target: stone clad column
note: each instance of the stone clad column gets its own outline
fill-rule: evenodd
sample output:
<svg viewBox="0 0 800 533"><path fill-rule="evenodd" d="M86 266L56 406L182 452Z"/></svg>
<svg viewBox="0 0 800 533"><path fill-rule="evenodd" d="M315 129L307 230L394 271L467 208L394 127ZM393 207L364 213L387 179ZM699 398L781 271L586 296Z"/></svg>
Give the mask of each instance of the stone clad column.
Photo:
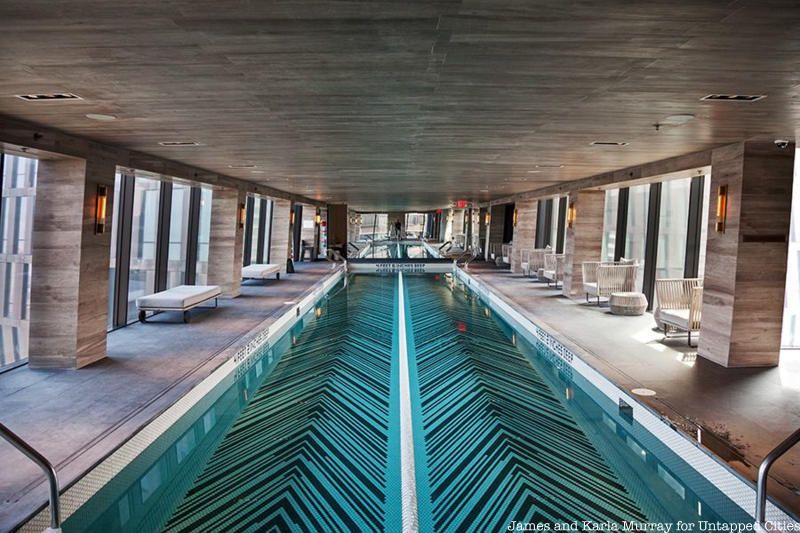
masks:
<svg viewBox="0 0 800 533"><path fill-rule="evenodd" d="M567 206L574 205L576 217L570 228L569 224L566 231L565 248L563 295L571 297L583 295L582 263L586 261L598 261L601 256L605 199L605 191L599 190L581 190L570 194Z"/></svg>
<svg viewBox="0 0 800 533"><path fill-rule="evenodd" d="M240 206L245 203L246 196L244 192L228 188L214 189L212 200L210 230L208 270L208 285L220 285L224 297L229 298L237 297L240 293L244 228L240 225L239 214Z"/></svg>
<svg viewBox="0 0 800 533"><path fill-rule="evenodd" d="M781 150L770 141L739 143L719 148L712 152L711 196L710 201L701 326L698 355L727 367L756 367L777 365L779 360L790 220L795 144ZM716 204L720 185L728 186L726 223L723 233L716 230Z"/></svg>
<svg viewBox="0 0 800 533"><path fill-rule="evenodd" d="M535 238L538 206L538 200L534 199L524 199L516 202L517 216L517 223L513 231L513 241L511 261L511 271L514 273L521 273L521 250L533 250Z"/></svg>
<svg viewBox="0 0 800 533"><path fill-rule="evenodd" d="M38 166L32 246L29 363L32 368L80 368L105 357L108 304L108 283L111 231L111 220L115 166L113 160L97 153L87 160L71 159L41 160ZM107 203L106 232L96 235L95 216L98 184L107 185Z"/></svg>
<svg viewBox="0 0 800 533"><path fill-rule="evenodd" d="M278 199L273 198L272 224L271 229L270 252L270 263L279 265L281 274L286 274L287 270L287 260L291 255L291 233L290 218L293 207L291 200Z"/></svg>

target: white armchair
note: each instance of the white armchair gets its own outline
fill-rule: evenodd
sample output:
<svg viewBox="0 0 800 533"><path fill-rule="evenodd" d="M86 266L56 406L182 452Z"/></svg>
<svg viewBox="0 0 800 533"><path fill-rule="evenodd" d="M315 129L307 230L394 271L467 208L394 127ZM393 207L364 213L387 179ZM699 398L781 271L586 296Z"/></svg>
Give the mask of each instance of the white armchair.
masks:
<svg viewBox="0 0 800 533"><path fill-rule="evenodd" d="M609 298L614 292L635 292L638 268L638 264L627 262L586 262L582 263L583 284L587 303L591 296L596 298L598 306L601 298Z"/></svg>
<svg viewBox="0 0 800 533"><path fill-rule="evenodd" d="M557 289L559 280L563 282L565 254L546 253L544 256L543 277L550 287L552 283Z"/></svg>
<svg viewBox="0 0 800 533"><path fill-rule="evenodd" d="M657 302L657 308L654 315L657 323L663 330L666 338L670 328L681 331L686 331L688 336L688 343L691 347L691 333L700 331L702 308L702 278L675 278L673 279L657 279L655 283Z"/></svg>

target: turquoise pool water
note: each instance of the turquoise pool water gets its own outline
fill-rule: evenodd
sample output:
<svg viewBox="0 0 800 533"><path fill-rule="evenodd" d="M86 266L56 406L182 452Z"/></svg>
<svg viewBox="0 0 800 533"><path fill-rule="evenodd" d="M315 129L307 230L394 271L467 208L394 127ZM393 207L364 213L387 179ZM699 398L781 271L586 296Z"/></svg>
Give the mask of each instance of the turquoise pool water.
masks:
<svg viewBox="0 0 800 533"><path fill-rule="evenodd" d="M444 276L404 276L402 299L397 276L352 276L349 285L303 318L302 323L241 368L237 376L195 407L65 522L63 531L400 531L403 525L403 472L410 467L401 455L400 403L409 402L412 424L415 508L420 531L502 531L518 523L558 524L588 521L594 524L707 522L749 522L744 512L544 346L528 343L473 295ZM409 398L400 395L400 334L407 346ZM401 300L407 330L398 327Z"/></svg>

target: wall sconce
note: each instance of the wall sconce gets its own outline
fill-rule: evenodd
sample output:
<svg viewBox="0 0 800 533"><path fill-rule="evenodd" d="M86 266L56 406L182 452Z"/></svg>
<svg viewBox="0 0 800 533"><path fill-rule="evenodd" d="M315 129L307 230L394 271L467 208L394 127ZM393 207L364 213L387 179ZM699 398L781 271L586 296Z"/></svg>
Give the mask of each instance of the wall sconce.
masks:
<svg viewBox="0 0 800 533"><path fill-rule="evenodd" d="M243 228L245 226L246 218L246 208L245 203L241 203L239 204L238 213L238 223L240 228Z"/></svg>
<svg viewBox="0 0 800 533"><path fill-rule="evenodd" d="M105 231L106 221L107 205L108 191L106 185L99 184L97 187L95 219L95 234L103 234Z"/></svg>
<svg viewBox="0 0 800 533"><path fill-rule="evenodd" d="M491 221L491 213L487 211L485 215L485 225L488 226L490 225Z"/></svg>
<svg viewBox="0 0 800 533"><path fill-rule="evenodd" d="M515 208L513 214L513 226L516 226L518 222L518 210L519 209Z"/></svg>
<svg viewBox="0 0 800 533"><path fill-rule="evenodd" d="M320 225L321 223L321 214L318 212L316 212L314 220L316 225Z"/></svg>
<svg viewBox="0 0 800 533"><path fill-rule="evenodd" d="M725 233L727 213L728 185L720 185L718 189L716 209L716 224L715 228L718 233Z"/></svg>
<svg viewBox="0 0 800 533"><path fill-rule="evenodd" d="M568 227L572 227L574 222L576 218L577 212L576 207L574 202L570 202L567 211L567 221Z"/></svg>
<svg viewBox="0 0 800 533"><path fill-rule="evenodd" d="M294 209L291 209L290 211L290 215L289 219L290 221L290 225L294 225L295 223L295 213Z"/></svg>

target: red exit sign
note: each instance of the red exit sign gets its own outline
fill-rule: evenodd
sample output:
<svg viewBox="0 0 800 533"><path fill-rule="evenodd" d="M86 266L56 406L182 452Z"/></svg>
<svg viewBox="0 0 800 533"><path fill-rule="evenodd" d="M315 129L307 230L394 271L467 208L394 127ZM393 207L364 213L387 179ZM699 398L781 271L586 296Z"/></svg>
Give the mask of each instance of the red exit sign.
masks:
<svg viewBox="0 0 800 533"><path fill-rule="evenodd" d="M458 209L464 209L468 207L468 201L466 200L456 200L454 203L454 207Z"/></svg>

